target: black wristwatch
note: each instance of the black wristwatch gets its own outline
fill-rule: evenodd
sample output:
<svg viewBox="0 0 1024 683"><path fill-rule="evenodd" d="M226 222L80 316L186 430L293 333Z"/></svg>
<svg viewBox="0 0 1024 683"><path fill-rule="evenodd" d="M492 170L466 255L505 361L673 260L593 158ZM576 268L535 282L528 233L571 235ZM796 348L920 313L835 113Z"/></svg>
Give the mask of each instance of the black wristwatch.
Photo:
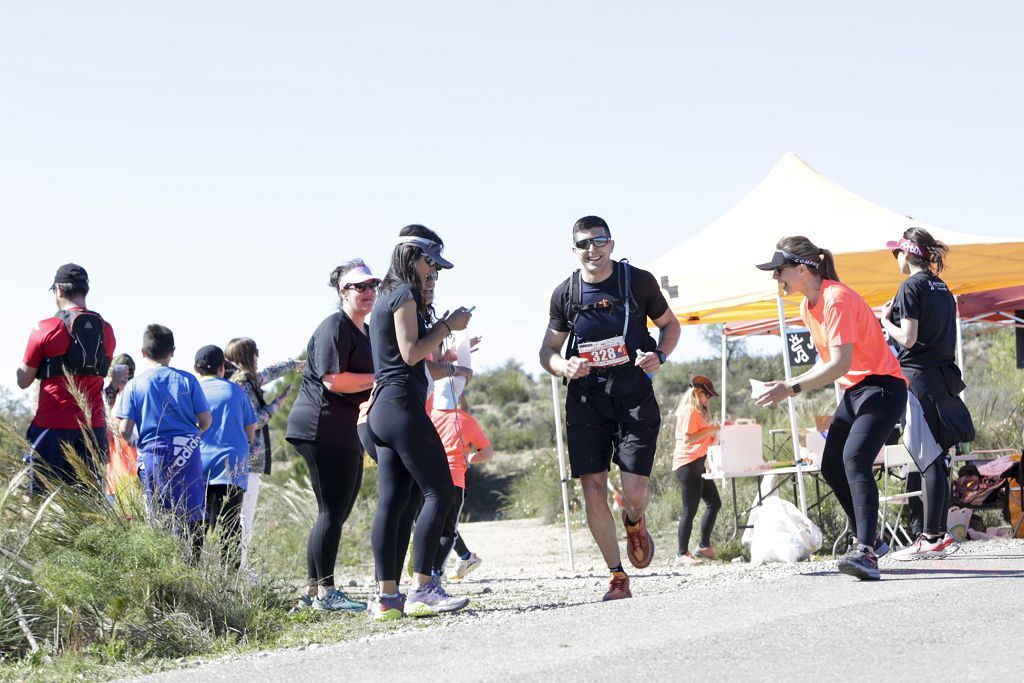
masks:
<svg viewBox="0 0 1024 683"><path fill-rule="evenodd" d="M664 365L667 361L667 357L665 353L659 349L656 349L654 353L656 354L659 360L660 364Z"/></svg>
<svg viewBox="0 0 1024 683"><path fill-rule="evenodd" d="M802 390L802 389L799 383L793 383L790 387L793 392L794 395L800 394Z"/></svg>

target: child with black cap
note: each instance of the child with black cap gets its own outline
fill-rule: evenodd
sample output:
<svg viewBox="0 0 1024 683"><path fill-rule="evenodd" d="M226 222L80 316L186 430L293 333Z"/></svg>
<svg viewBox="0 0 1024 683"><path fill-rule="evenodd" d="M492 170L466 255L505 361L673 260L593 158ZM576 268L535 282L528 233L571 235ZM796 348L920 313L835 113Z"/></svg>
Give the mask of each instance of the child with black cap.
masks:
<svg viewBox="0 0 1024 683"><path fill-rule="evenodd" d="M211 427L202 434L201 452L205 485L205 518L207 534L221 522L221 557L223 562L230 562L236 570L239 566L238 542L240 535L240 514L248 477L249 445L255 434L257 419L246 393L239 385L224 379L225 361L223 350L213 345L206 345L198 351L195 358L195 370L200 376L200 385L210 407L212 418Z"/></svg>

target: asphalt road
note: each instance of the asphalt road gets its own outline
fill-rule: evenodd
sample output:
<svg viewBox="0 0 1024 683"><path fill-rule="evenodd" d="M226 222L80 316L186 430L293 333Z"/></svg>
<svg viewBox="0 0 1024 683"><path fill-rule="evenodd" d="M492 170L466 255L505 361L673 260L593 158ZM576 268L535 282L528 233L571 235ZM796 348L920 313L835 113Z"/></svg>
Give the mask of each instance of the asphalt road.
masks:
<svg viewBox="0 0 1024 683"><path fill-rule="evenodd" d="M886 566L881 582L863 583L835 573L831 562L805 563L796 572L757 582L720 581L696 585L680 582L678 587L614 603L544 604L528 609L496 609L423 628L343 644L249 656L150 677L151 681L374 680L634 680L638 677L681 680L764 681L882 680L1021 681L1024 621L1024 542L1007 542L943 560Z"/></svg>

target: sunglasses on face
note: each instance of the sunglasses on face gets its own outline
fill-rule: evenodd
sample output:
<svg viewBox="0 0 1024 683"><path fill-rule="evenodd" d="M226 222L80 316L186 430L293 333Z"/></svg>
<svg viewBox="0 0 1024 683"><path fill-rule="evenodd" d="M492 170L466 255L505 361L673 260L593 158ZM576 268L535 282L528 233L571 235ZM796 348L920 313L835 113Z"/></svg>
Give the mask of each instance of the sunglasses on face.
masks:
<svg viewBox="0 0 1024 683"><path fill-rule="evenodd" d="M354 290L360 293L363 293L367 291L372 291L376 292L379 284L370 282L368 283L356 283L347 285L343 288L346 290Z"/></svg>
<svg viewBox="0 0 1024 683"><path fill-rule="evenodd" d="M612 238L601 236L603 237L586 238L575 242L575 248L582 250L588 250L592 244L596 248L602 248L608 245L611 239Z"/></svg>

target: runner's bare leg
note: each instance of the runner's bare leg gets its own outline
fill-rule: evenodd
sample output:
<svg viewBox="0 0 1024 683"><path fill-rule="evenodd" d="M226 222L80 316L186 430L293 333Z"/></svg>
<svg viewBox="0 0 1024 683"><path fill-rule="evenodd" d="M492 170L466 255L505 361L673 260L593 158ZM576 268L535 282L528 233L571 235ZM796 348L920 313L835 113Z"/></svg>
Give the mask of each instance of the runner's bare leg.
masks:
<svg viewBox="0 0 1024 683"><path fill-rule="evenodd" d="M625 472L621 472L623 507L629 520L634 523L639 521L644 514L650 500L649 477Z"/></svg>
<svg viewBox="0 0 1024 683"><path fill-rule="evenodd" d="M608 506L607 471L580 476L585 501L588 525L595 540L608 567L618 566L621 562L620 551L615 521Z"/></svg>

